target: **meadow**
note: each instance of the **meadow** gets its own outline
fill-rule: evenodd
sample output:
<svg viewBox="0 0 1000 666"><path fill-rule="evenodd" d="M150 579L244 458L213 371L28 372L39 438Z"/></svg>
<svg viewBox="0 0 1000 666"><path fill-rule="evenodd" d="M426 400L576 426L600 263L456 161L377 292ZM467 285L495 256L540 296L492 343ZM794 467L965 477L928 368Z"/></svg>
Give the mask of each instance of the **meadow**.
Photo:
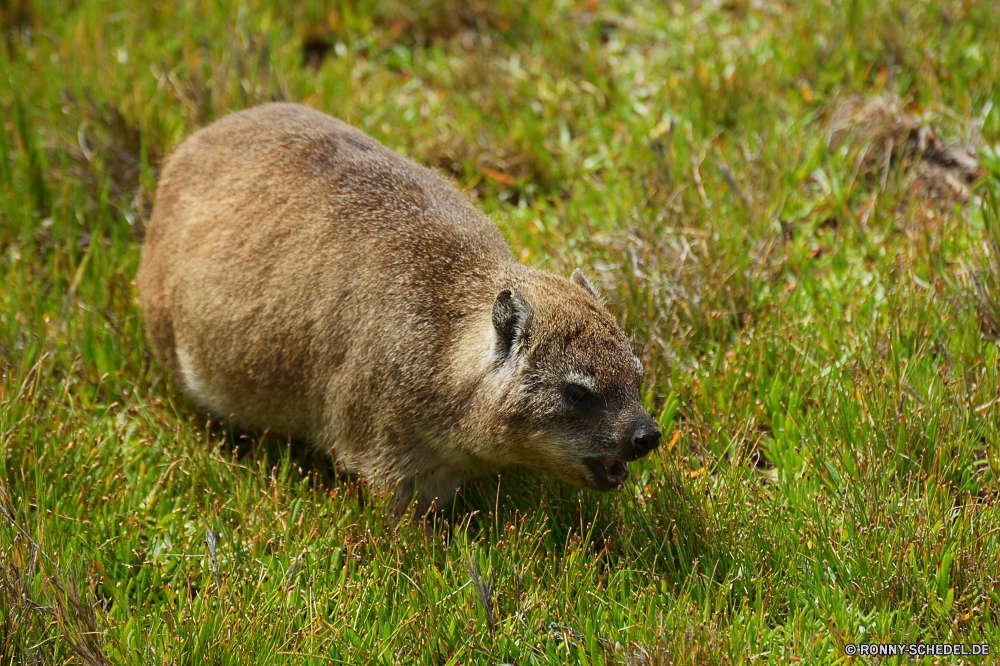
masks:
<svg viewBox="0 0 1000 666"><path fill-rule="evenodd" d="M1000 3L970 0L726 0L662 2L473 0L242 2L2 0L0 15L0 664L583 664L992 663L1000 651L1000 33ZM270 434L245 435L204 421L148 352L133 283L159 167L186 135L229 112L274 99L301 102L353 123L392 148L447 175L494 219L521 261L566 275L579 265L598 285L648 370L643 399L664 432L664 443L618 492L602 496L519 470L467 486L455 504L424 524L395 526L384 517L385 500L334 474L329 461ZM849 644L990 644L988 657L848 657Z"/></svg>

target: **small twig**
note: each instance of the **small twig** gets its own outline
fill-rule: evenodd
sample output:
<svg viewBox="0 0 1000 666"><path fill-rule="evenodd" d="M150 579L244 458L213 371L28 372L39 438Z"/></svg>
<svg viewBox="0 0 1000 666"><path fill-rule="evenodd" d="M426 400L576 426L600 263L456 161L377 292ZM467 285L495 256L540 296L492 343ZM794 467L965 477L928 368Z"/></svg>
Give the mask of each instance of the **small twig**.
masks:
<svg viewBox="0 0 1000 666"><path fill-rule="evenodd" d="M216 533L210 528L206 528L205 538L208 549L210 565L214 575L217 589L221 591L221 587L220 578L216 556Z"/></svg>
<svg viewBox="0 0 1000 666"><path fill-rule="evenodd" d="M924 403L910 384L906 379L901 379L901 385L905 392L909 394L918 404L918 405L922 407Z"/></svg>
<svg viewBox="0 0 1000 666"><path fill-rule="evenodd" d="M946 346L939 336L936 336L936 343L939 348L942 352L944 356L946 367L950 377L952 364L951 360L950 355Z"/></svg>
<svg viewBox="0 0 1000 666"><path fill-rule="evenodd" d="M417 582L411 577L399 569L395 567L387 566L386 569L392 571L401 575L408 580L421 595L426 596L425 592L423 590ZM459 589L463 589L464 587Z"/></svg>
<svg viewBox="0 0 1000 666"><path fill-rule="evenodd" d="M294 577L299 565L301 559L305 552L303 549L293 560L291 565L285 574L284 579L284 584L289 587L293 581Z"/></svg>
<svg viewBox="0 0 1000 666"><path fill-rule="evenodd" d="M14 401L19 401L24 394L28 384L34 380L40 372L41 365L45 359L49 356L49 352L44 352L32 366L26 375L22 384Z"/></svg>
<svg viewBox="0 0 1000 666"><path fill-rule="evenodd" d="M699 168L701 163L705 159L706 149L699 158L693 149L695 141L694 142L693 130L690 123L687 123L685 127L687 137L689 144L692 148L692 152L690 157L692 166L692 177L695 183L699 195L706 207L710 207L711 203L708 199L702 180Z"/></svg>
<svg viewBox="0 0 1000 666"><path fill-rule="evenodd" d="M748 210L752 210L749 200L745 196L740 189L729 167L721 159L715 161L716 166L719 170L730 189L744 206Z"/></svg>
<svg viewBox="0 0 1000 666"><path fill-rule="evenodd" d="M972 410L976 413L980 413L984 411L990 407L1000 402L1000 398L998 398L976 407Z"/></svg>
<svg viewBox="0 0 1000 666"><path fill-rule="evenodd" d="M84 123L81 123L78 128L78 143L84 156L88 162L93 162L93 154L86 143L88 143Z"/></svg>
<svg viewBox="0 0 1000 666"><path fill-rule="evenodd" d="M435 603L436 606L440 605L440 604L459 593L467 587L472 584L471 580L465 583L457 589L448 595L444 597Z"/></svg>
<svg viewBox="0 0 1000 666"><path fill-rule="evenodd" d="M707 206L711 205L704 187L700 173L699 168L700 163L693 154L691 158L692 164L692 172L697 191L704 204Z"/></svg>
<svg viewBox="0 0 1000 666"><path fill-rule="evenodd" d="M472 555L467 569L474 587L474 594L480 602L483 607L488 629L491 634L495 633L496 624L494 616L491 598L493 579L492 573L487 581L483 581L478 572L475 557L476 556Z"/></svg>

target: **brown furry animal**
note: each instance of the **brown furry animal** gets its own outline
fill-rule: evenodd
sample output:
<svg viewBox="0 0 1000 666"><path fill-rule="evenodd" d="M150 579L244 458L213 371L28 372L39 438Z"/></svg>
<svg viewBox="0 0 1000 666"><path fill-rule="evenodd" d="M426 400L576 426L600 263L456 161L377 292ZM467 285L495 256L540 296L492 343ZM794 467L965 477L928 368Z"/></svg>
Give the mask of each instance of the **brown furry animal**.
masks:
<svg viewBox="0 0 1000 666"><path fill-rule="evenodd" d="M578 269L570 280L517 264L494 225L441 177L392 151L353 127L302 105L269 104L231 115L194 134L179 147L163 169L138 271L139 298L152 348L200 408L250 427L289 435L333 454L339 466L383 492L396 487L392 510L402 511L416 495L419 511L448 503L465 479L514 465L545 472L579 486L609 491L626 480L627 464L657 447L660 433L639 402L642 369L627 340Z"/></svg>

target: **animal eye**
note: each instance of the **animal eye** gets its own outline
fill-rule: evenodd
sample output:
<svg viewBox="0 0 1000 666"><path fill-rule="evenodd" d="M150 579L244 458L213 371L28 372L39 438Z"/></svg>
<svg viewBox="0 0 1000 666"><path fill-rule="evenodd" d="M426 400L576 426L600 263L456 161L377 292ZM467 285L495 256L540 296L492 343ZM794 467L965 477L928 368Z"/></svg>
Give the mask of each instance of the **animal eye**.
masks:
<svg viewBox="0 0 1000 666"><path fill-rule="evenodd" d="M576 408L586 408L592 406L595 402L596 397L592 391L585 387L578 384L568 384L565 390L565 394L568 401Z"/></svg>

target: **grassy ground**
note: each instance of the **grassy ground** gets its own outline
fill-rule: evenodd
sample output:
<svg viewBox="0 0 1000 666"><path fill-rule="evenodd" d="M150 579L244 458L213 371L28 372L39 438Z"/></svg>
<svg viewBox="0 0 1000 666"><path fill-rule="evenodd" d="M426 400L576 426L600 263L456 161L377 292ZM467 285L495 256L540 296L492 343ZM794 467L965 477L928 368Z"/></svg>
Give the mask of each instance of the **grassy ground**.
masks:
<svg viewBox="0 0 1000 666"><path fill-rule="evenodd" d="M1000 315L997 210L990 191L1000 180L1000 5L972 0L641 2L427 0L417 3L228 3L5 0L0 5L0 645L3 664L567 663L614 664L872 663L871 657L845 657L847 643L990 643L993 657L925 658L919 663L988 663L1000 651ZM245 438L205 425L146 350L132 282L160 163L188 132L230 111L271 99L299 100L352 122L387 144L452 176L495 219L523 261L568 275L579 264L600 284L648 366L647 402L663 426L667 442L618 494L600 496L519 472L473 486L431 528L393 530L382 517L382 502L276 438Z"/></svg>

